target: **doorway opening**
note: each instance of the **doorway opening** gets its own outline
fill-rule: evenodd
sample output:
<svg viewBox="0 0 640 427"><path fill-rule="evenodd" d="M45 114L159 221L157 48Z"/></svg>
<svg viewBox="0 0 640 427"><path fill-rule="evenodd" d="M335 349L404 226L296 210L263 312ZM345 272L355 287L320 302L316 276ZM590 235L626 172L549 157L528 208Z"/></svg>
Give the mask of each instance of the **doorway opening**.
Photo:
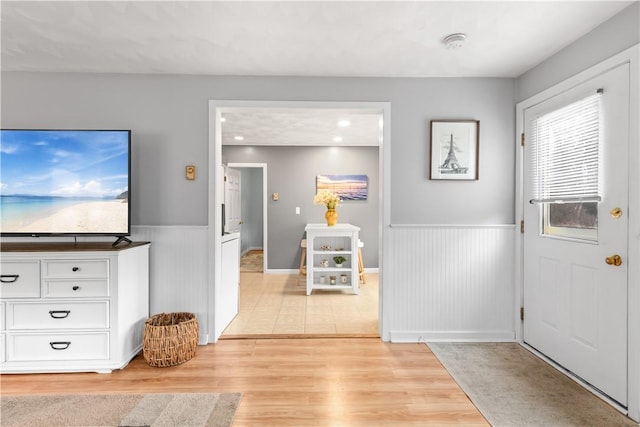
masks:
<svg viewBox="0 0 640 427"><path fill-rule="evenodd" d="M210 261L210 272L214 280L210 295L210 306L214 308L210 316L210 329L214 331L212 342L217 340L227 326L216 321L215 285L221 280L217 266L221 261L214 255L219 252L220 216L222 165L237 167L255 161L253 157L227 159L222 149L226 130L225 115L239 113L248 110L275 110L291 115L298 113L303 115L323 109L329 111L348 110L355 114L371 115L376 113L376 140L367 147L376 152L375 185L371 186L371 197L376 199L375 207L367 213L374 221L366 241L368 251L377 266L367 271L367 286L375 286L375 336L381 336L383 300L379 297L382 293L382 281L376 273L380 273L382 264L382 241L384 213L387 209L384 197L384 162L385 141L389 138L388 124L389 112L389 103L280 102L252 101L210 101L210 188L215 190L210 202L210 224L214 225L210 230L210 246L212 257ZM264 245L268 255L264 263L264 272L260 280L272 282L279 279L285 293L291 291L290 286L295 288L299 273L298 268L301 235L297 236L304 227L292 227L274 234L273 217L271 211L269 219L264 222L270 226L270 231L265 230ZM359 147L336 144L336 140L319 143L311 135L310 126L304 126L300 131L301 138L295 147L331 151L334 159L344 158L341 154ZM254 147L271 145L286 150L291 147L273 143L273 133L252 134L248 130L246 136L233 140L246 142L234 144L249 152ZM277 188L272 187L273 183L270 175L268 184L264 181L265 212L269 211L267 205L284 206L282 202L278 202ZM304 198L312 201L316 185L307 178L303 180L292 170L289 178L308 193ZM304 297L304 289L300 286L301 300L313 304L319 302L323 292ZM291 263L274 261L273 255L282 252L282 248L295 251L293 255L287 253L286 258ZM277 248L274 240L284 236L294 240ZM337 292L336 296L342 299L341 303L354 302L354 297ZM309 215L311 209L302 205L302 212ZM349 209L345 209L345 222L349 220L348 213ZM343 173L360 172L345 169ZM297 118L293 118L294 123L302 122ZM318 174L332 171L318 170ZM321 214L319 209L317 215L319 221ZM296 214L301 210L296 205ZM290 213L293 217L293 206Z"/></svg>
<svg viewBox="0 0 640 427"><path fill-rule="evenodd" d="M268 168L266 163L246 163L228 162L226 166L240 171L242 180L241 211L242 215L240 253L241 259L246 259L246 271L266 272L268 264L268 227L267 194L267 182ZM244 272L242 262L240 272Z"/></svg>

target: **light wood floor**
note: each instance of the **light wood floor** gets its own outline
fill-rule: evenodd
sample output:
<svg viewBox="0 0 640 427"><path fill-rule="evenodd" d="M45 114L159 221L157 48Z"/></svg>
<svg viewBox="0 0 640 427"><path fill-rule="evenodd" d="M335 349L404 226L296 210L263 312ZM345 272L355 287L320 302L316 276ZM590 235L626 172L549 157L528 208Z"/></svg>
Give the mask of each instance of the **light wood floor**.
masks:
<svg viewBox="0 0 640 427"><path fill-rule="evenodd" d="M243 395L233 426L418 426L439 425L488 426L485 420L425 345L384 343L375 338L333 339L262 339L226 340L198 348L195 358L182 365L169 368L151 368L140 355L125 369L108 374L81 373L57 374L1 375L0 390L3 395L30 394L107 393L238 392Z"/></svg>
<svg viewBox="0 0 640 427"><path fill-rule="evenodd" d="M304 282L298 285L298 275L288 275L266 274L251 272L241 272L240 287L240 302L239 313L223 333L222 339L244 337L298 337L302 336L327 337L378 337L378 274L366 274L366 283L360 285L360 292L357 296L344 291L323 291L315 290L307 297Z"/></svg>
<svg viewBox="0 0 640 427"><path fill-rule="evenodd" d="M378 275L369 274L358 295L316 291L307 298L303 286L297 286L297 275L266 275L258 273L241 273L240 313L224 334L227 339L198 348L196 357L182 365L169 368L151 368L139 354L125 369L108 374L89 373L6 375L0 376L1 395L32 394L106 393L237 392L243 392L243 398L234 421L234 426L413 426L442 425L487 426L486 421L426 346L422 344L389 344L374 338L352 338L359 336L378 336ZM296 337L300 339L265 339L266 336ZM249 337L254 335L263 339L228 339L234 336ZM303 338L309 335L334 338Z"/></svg>

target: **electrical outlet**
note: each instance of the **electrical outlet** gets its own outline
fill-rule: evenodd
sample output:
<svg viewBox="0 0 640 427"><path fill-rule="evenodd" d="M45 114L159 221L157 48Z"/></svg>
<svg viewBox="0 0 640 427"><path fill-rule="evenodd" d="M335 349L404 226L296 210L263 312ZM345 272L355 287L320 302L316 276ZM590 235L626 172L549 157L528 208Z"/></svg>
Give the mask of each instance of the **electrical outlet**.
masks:
<svg viewBox="0 0 640 427"><path fill-rule="evenodd" d="M276 192L275 191L272 195L272 200L274 201L278 201L279 199L279 194Z"/></svg>
<svg viewBox="0 0 640 427"><path fill-rule="evenodd" d="M300 215L300 207L296 207L295 209L295 213L296 215Z"/></svg>

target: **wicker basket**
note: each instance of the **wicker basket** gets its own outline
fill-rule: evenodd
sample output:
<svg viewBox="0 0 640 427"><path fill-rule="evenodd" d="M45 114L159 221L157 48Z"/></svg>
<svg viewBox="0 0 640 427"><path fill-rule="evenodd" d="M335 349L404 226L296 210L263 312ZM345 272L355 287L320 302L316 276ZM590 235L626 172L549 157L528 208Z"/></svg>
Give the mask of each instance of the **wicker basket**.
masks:
<svg viewBox="0 0 640 427"><path fill-rule="evenodd" d="M198 323L194 314L190 313L179 312L177 313L161 313L153 316L146 320L143 339L143 355L145 360L150 366L159 367L168 367L184 363L192 358L195 354L198 341Z"/></svg>

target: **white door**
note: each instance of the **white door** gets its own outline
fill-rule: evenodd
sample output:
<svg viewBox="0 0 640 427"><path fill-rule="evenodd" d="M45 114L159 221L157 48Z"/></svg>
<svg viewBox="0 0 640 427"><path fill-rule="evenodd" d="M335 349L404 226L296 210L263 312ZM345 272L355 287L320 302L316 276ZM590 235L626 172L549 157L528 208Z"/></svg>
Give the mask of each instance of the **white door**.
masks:
<svg viewBox="0 0 640 427"><path fill-rule="evenodd" d="M240 232L241 218L241 174L239 170L226 167L225 172L224 192L225 194L225 217L226 215L225 232L231 233L236 232Z"/></svg>
<svg viewBox="0 0 640 427"><path fill-rule="evenodd" d="M524 341L624 406L627 406L627 280L628 226L628 189L629 65L622 65L572 89L526 110L524 119L526 136L524 178ZM568 198L563 204L535 199L533 178L541 166L532 164L533 152L529 134L533 132L533 125L566 106L600 91L598 178L601 201L566 203L575 200ZM575 163L560 166L560 174ZM582 128L579 124L575 129L580 133Z"/></svg>

